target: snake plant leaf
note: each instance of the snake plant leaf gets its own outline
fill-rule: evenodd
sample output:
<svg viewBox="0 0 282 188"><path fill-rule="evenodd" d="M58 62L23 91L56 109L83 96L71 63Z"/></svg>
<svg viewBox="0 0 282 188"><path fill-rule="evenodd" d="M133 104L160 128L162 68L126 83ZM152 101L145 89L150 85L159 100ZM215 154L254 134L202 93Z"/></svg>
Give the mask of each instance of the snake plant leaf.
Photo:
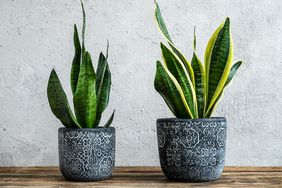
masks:
<svg viewBox="0 0 282 188"><path fill-rule="evenodd" d="M81 61L81 48L78 33L76 25L74 25L74 33L73 40L75 48L75 54L72 62L71 73L71 80L70 78L71 83L71 87L73 95L75 94L77 84L79 73Z"/></svg>
<svg viewBox="0 0 282 188"><path fill-rule="evenodd" d="M206 81L207 83L206 91L207 97L207 107L208 105L207 111L209 111L220 94L223 89L229 74L231 68L231 64L233 60L233 47L230 30L230 22L229 18L226 18L225 22L221 24L211 37L208 43L205 54Z"/></svg>
<svg viewBox="0 0 282 188"><path fill-rule="evenodd" d="M111 124L113 120L115 112L115 109L109 119L104 126L106 128L108 128Z"/></svg>
<svg viewBox="0 0 282 188"><path fill-rule="evenodd" d="M63 89L59 79L55 70L53 69L51 72L48 83L47 92L49 104L54 115L61 121L63 125L69 128L81 128L81 127L77 122L72 112L68 102L67 97Z"/></svg>
<svg viewBox="0 0 282 188"><path fill-rule="evenodd" d="M223 89L222 91L216 100L213 105L206 113L204 117L206 118L210 118L214 111L221 98L223 94Z"/></svg>
<svg viewBox="0 0 282 188"><path fill-rule="evenodd" d="M95 87L96 81L96 77L91 58L89 53L87 51L83 57L82 62L80 69L77 87L73 100L74 102L74 107L76 116L78 121L82 127L91 128L93 128L95 122L96 114L97 101Z"/></svg>
<svg viewBox="0 0 282 188"><path fill-rule="evenodd" d="M83 2L82 0L81 1L80 0L83 14L83 20L82 35L82 56L84 56L85 50L85 44L84 43L85 39L85 35L86 21L86 15Z"/></svg>
<svg viewBox="0 0 282 188"><path fill-rule="evenodd" d="M236 62L234 65L233 65L231 69L228 77L224 87L226 87L232 80L237 71L243 62L241 61Z"/></svg>
<svg viewBox="0 0 282 188"><path fill-rule="evenodd" d="M193 70L190 63L181 52L174 44L172 41L172 40L168 31L159 7L158 3L155 1L156 8L155 9L155 18L157 22L158 26L159 29L171 47L174 52L180 59L184 64L186 69L187 69L188 73L193 84L195 84L195 80Z"/></svg>
<svg viewBox="0 0 282 188"><path fill-rule="evenodd" d="M109 101L110 90L111 86L111 75L108 64L107 59L103 54L104 53L100 53L97 69L96 89L97 100L98 104L97 107L95 127L97 127L98 126L103 112L107 106Z"/></svg>
<svg viewBox="0 0 282 188"><path fill-rule="evenodd" d="M242 61L239 61L237 62L233 65L231 69L227 80L224 86L224 88L225 90L225 88L232 80L237 71L241 65L242 63ZM221 98L223 94L224 90L223 90L222 91L211 108L210 109L206 114L205 117L211 117L212 114L214 110Z"/></svg>
<svg viewBox="0 0 282 188"><path fill-rule="evenodd" d="M197 45L196 40L196 26L194 26L194 33L193 44L193 48L195 52L196 50L196 43Z"/></svg>
<svg viewBox="0 0 282 188"><path fill-rule="evenodd" d="M196 54L196 27L194 27L194 31L193 48L194 50L192 59L191 64L193 69L195 80L195 86L197 101L198 114L199 118L203 118L205 114L205 101L206 103L205 96L205 84L206 86L205 77L205 73L204 69L200 60Z"/></svg>
<svg viewBox="0 0 282 188"><path fill-rule="evenodd" d="M203 118L204 117L205 103L205 74L204 69L200 61L195 52L193 53L192 62L191 60L195 79L195 86L197 101L198 114L199 118ZM195 40L194 41L195 43Z"/></svg>
<svg viewBox="0 0 282 188"><path fill-rule="evenodd" d="M190 79L193 84L194 85L195 85L195 81L193 69L190 63L182 53L171 43L169 43L169 44L174 52L183 63L189 75Z"/></svg>
<svg viewBox="0 0 282 188"><path fill-rule="evenodd" d="M158 24L159 28L161 32L164 36L169 42L173 43L171 39L170 35L168 31L165 23L163 19L163 17L160 10L158 3L157 4L156 0L155 1L155 6L156 4L155 11L155 18Z"/></svg>
<svg viewBox="0 0 282 188"><path fill-rule="evenodd" d="M106 59L108 59L109 47L109 41L107 40L106 54Z"/></svg>
<svg viewBox="0 0 282 188"><path fill-rule="evenodd" d="M180 85L184 94L186 100L188 104L189 108L188 112L191 112L190 116L194 118L199 116L197 114L196 100L196 96L195 92L194 87L185 68L185 67L181 61L171 50L161 43L161 47L162 53L165 63L166 66L170 72L176 79Z"/></svg>
<svg viewBox="0 0 282 188"><path fill-rule="evenodd" d="M180 85L179 84L172 74L170 73L166 67L162 65L160 61L157 61L156 66L156 73L154 82L154 86L157 92L161 95L172 112L177 118L188 118L186 117L192 118L190 110L187 103L183 92Z"/></svg>

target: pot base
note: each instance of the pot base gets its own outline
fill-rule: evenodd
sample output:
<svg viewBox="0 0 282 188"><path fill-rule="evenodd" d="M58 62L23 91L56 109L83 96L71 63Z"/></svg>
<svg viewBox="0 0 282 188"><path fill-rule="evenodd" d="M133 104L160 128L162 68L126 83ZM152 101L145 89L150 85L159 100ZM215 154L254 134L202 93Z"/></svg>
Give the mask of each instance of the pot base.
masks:
<svg viewBox="0 0 282 188"><path fill-rule="evenodd" d="M112 175L110 175L110 176L98 178L83 178L79 177L81 178L77 177L79 178L71 177L65 177L64 175L65 180L69 181L78 182L87 182L96 181L100 181L108 179L110 179Z"/></svg>
<svg viewBox="0 0 282 188"><path fill-rule="evenodd" d="M198 167L187 169L178 170L184 172L181 174L176 174L166 171L168 170L163 169L163 171L166 177L171 180L175 181L188 182L204 182L213 181L219 179L221 176L222 171L223 167L219 166L217 169L206 167L208 168L202 168Z"/></svg>

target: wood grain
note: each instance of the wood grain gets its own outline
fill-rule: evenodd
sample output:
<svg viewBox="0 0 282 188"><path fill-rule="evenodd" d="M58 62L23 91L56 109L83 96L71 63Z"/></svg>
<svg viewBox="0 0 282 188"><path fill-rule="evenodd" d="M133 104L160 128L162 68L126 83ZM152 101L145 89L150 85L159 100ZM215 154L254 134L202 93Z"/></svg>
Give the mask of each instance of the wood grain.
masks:
<svg viewBox="0 0 282 188"><path fill-rule="evenodd" d="M221 178L218 180L210 182L196 183L173 182L167 179L166 178L159 167L116 167L113 174L112 178L107 180L92 182L73 182L64 180L57 167L2 167L0 170L0 186L3 187L40 187L57 188L72 187L82 187L86 188L91 187L127 187L166 188L173 187L171 188L186 187L277 187L282 188L282 167L226 167Z"/></svg>

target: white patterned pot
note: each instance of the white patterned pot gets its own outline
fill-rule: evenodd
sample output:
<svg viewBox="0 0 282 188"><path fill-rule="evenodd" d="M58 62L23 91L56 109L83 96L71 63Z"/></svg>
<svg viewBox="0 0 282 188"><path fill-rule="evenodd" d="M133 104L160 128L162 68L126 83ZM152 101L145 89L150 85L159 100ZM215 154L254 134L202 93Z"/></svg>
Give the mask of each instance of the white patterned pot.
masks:
<svg viewBox="0 0 282 188"><path fill-rule="evenodd" d="M157 129L159 153L161 166L166 177L173 180L182 181L208 181L218 179L223 171L225 160L226 138L226 125L227 127L226 119L222 117L217 118L197 119L157 119Z"/></svg>
<svg viewBox="0 0 282 188"><path fill-rule="evenodd" d="M79 181L87 181L107 179L111 176L115 161L115 128L111 127L109 128L94 128L90 129L86 128L79 129L63 128L59 128L58 132L59 144L59 158L60 170L63 175L67 180Z"/></svg>

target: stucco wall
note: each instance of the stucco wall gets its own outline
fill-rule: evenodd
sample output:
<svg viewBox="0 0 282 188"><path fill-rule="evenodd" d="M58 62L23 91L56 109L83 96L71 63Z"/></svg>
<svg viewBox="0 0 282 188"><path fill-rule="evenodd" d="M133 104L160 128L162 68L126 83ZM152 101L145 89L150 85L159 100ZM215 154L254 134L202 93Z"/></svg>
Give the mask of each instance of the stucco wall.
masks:
<svg viewBox="0 0 282 188"><path fill-rule="evenodd" d="M207 41L214 30L228 15L231 19L235 56L235 60L242 59L244 63L231 84L217 109L215 116L225 116L228 121L227 165L282 165L282 58L282 1L276 0L267 1L245 0L214 1L210 0L159 0L160 5L169 29L176 44L190 59L192 52L193 25L197 26L199 56L202 60ZM59 1L55 0L0 0L0 162L0 166L29 165L56 165L58 161L57 148L57 130L61 125L49 109L46 92L47 81L51 70L54 66L69 97L70 95L69 74L74 50L72 40L73 24L77 23L80 27L82 21L80 5L78 0ZM101 50L105 51L107 38L110 42L109 60L113 81L110 103L103 117L103 122L109 117L112 110L116 108L116 115L113 124L117 131L116 165L159 165L157 148L155 122L157 118L172 116L161 97L154 91L153 82L155 71L155 61L161 58L159 43L163 39L157 28L154 18L154 1L126 0L86 0L87 26L86 45L96 65L98 54Z"/></svg>

